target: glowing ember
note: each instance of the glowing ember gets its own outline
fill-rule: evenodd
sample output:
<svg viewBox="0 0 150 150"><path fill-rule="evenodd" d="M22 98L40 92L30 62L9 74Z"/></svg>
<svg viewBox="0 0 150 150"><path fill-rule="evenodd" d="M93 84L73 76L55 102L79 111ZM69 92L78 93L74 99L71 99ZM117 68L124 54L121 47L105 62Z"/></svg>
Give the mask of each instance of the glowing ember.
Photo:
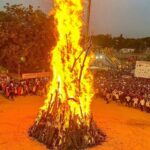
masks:
<svg viewBox="0 0 150 150"><path fill-rule="evenodd" d="M54 0L54 9L53 9L58 35L57 40L57 44L52 52L52 57L51 66L53 70L53 77L45 103L40 112L33 127L30 130L30 135L36 137L42 142L46 143L49 148L67 149L68 148L83 147L92 146L98 144L102 141L102 137L100 132L95 125L90 114L90 106L93 94L92 85L92 77L88 70L90 59L87 55L88 50L85 51L81 46L81 32L83 25L81 18L83 14L83 0ZM74 139L71 138L72 134L74 134Z"/></svg>

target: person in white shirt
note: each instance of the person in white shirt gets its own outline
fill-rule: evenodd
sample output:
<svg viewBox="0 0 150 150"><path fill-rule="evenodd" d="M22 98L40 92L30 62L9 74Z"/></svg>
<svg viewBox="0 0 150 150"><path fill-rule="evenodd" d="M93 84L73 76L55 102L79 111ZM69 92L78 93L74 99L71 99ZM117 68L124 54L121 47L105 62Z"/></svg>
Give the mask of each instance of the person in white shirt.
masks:
<svg viewBox="0 0 150 150"><path fill-rule="evenodd" d="M127 96L125 97L127 106L129 106L131 99L131 97L129 96Z"/></svg>
<svg viewBox="0 0 150 150"><path fill-rule="evenodd" d="M146 111L149 112L150 112L150 100L147 100L145 106L146 104Z"/></svg>
<svg viewBox="0 0 150 150"><path fill-rule="evenodd" d="M145 101L143 97L140 101L140 106L142 112L144 109Z"/></svg>
<svg viewBox="0 0 150 150"><path fill-rule="evenodd" d="M133 107L137 108L138 106L138 98L136 97L134 98L133 99Z"/></svg>

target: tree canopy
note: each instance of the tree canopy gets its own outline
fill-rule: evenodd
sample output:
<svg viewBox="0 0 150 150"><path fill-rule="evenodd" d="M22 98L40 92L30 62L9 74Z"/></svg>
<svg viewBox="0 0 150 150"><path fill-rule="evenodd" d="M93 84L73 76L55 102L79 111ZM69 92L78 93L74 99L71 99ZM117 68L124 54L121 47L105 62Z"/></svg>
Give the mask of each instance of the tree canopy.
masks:
<svg viewBox="0 0 150 150"><path fill-rule="evenodd" d="M136 38L124 38L122 34L120 36L116 37L112 37L112 36L107 34L105 35L101 34L101 35L92 36L92 40L94 44L100 46L104 48L107 47L109 48L110 47L114 48L120 50L118 49L125 48L133 48L137 51L136 52L143 50L147 48L150 48L150 37L142 38L134 39Z"/></svg>
<svg viewBox="0 0 150 150"><path fill-rule="evenodd" d="M52 16L48 16L41 11L40 8L34 9L30 4L27 8L22 5L11 5L7 3L3 11L0 11L0 62L1 66L6 67L9 71L13 72L17 72L19 64L21 67L21 72L47 71L49 69L50 51L55 44L55 39L53 31L54 27L53 17Z"/></svg>

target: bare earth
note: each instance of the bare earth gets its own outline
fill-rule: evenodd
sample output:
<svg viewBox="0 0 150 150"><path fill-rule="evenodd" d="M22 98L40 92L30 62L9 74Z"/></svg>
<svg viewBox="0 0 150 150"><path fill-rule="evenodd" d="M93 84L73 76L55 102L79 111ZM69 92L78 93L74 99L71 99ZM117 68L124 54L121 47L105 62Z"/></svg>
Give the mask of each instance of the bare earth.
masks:
<svg viewBox="0 0 150 150"><path fill-rule="evenodd" d="M92 150L150 150L150 114L134 109L128 108L123 106L119 106L119 104L112 103L107 105L103 100L95 99L92 104L92 108L93 114L98 126L106 133L107 137L106 142L99 146L91 149ZM29 137L27 132L30 126L32 125L40 106L43 104L43 98L37 97L20 97L13 101L9 101L1 96L0 99L0 150L46 150L46 147L35 140Z"/></svg>

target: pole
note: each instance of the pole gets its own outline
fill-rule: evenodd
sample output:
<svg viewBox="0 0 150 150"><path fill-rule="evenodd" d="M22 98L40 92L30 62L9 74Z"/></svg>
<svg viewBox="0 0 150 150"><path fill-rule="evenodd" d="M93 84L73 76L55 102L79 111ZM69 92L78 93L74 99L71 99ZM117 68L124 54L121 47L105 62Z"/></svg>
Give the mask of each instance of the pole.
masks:
<svg viewBox="0 0 150 150"><path fill-rule="evenodd" d="M21 70L21 66L19 62L18 64L18 79L20 82Z"/></svg>
<svg viewBox="0 0 150 150"><path fill-rule="evenodd" d="M89 37L89 36L90 32L89 34L90 30L90 23L91 9L91 0L87 0L89 1L88 4L88 8L87 21L87 37Z"/></svg>

